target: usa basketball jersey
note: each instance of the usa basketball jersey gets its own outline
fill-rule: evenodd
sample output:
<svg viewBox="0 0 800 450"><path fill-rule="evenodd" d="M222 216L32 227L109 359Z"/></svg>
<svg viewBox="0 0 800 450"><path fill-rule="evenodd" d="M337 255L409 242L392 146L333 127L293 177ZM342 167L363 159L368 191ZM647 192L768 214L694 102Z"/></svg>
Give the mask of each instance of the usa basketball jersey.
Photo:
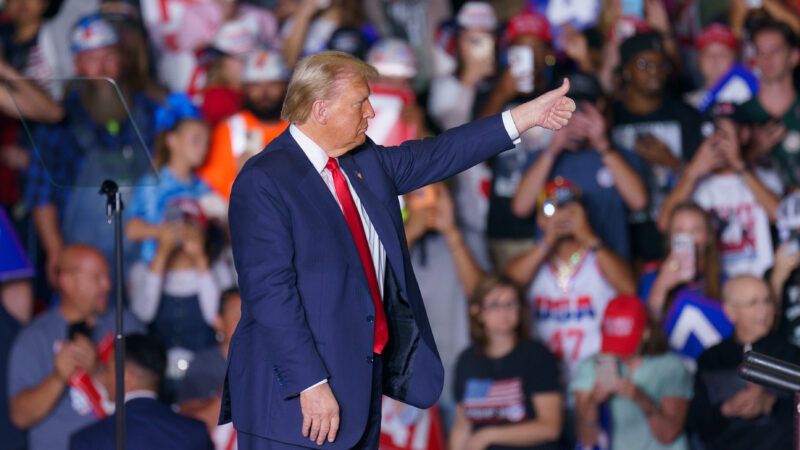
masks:
<svg viewBox="0 0 800 450"><path fill-rule="evenodd" d="M617 295L615 290L606 280L600 271L594 252L585 252L571 270L565 267L548 262L540 268L528 290L528 300L532 313L532 334L544 342L560 362L567 381L571 380L578 363L585 358L596 354L600 351L601 335L601 322L607 303Z"/></svg>

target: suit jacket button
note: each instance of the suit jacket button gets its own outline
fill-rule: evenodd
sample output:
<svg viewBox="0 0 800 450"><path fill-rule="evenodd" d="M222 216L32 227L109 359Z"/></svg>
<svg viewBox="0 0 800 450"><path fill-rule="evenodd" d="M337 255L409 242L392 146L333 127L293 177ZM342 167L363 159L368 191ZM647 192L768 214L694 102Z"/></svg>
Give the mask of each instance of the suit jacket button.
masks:
<svg viewBox="0 0 800 450"><path fill-rule="evenodd" d="M369 364L373 364L374 360L374 356L370 355L371 356L367 356L366 361Z"/></svg>
<svg viewBox="0 0 800 450"><path fill-rule="evenodd" d="M369 323L373 323L374 321L374 316L372 315L368 315L366 318L367 322Z"/></svg>

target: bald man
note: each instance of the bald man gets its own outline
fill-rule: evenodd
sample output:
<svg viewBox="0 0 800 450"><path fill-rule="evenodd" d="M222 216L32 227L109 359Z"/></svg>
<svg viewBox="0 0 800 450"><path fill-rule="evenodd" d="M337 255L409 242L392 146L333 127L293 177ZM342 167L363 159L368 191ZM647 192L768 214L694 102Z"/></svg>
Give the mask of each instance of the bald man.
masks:
<svg viewBox="0 0 800 450"><path fill-rule="evenodd" d="M797 362L800 358L800 351L773 332L775 317L775 305L768 286L762 279L747 274L729 279L723 287L723 309L728 318L734 325L734 334L706 351L699 357L695 383L695 393L691 404L687 425L698 433L707 450L722 449L729 450L790 449L792 441L792 415L793 403L790 397L770 392L757 385L745 382L735 373L745 351L752 350L782 359Z"/></svg>
<svg viewBox="0 0 800 450"><path fill-rule="evenodd" d="M29 450L66 450L71 432L97 421L102 414L102 406L88 401L88 390L76 381L81 373L93 374L99 366L96 346L101 340L113 338L114 314L108 310L108 297L111 287L107 262L99 251L87 245L72 245L66 247L60 255L56 286L61 302L40 315L21 331L13 345L9 362L9 391L11 420L18 427L29 431L28 444ZM124 317L125 333L144 331L144 327L126 310Z"/></svg>

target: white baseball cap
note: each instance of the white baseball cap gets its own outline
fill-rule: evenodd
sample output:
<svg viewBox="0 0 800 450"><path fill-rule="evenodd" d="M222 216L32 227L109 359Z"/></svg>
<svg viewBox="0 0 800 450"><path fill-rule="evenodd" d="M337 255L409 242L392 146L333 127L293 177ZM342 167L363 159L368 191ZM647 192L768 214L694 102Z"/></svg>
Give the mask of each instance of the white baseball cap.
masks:
<svg viewBox="0 0 800 450"><path fill-rule="evenodd" d="M282 55L276 51L264 49L258 49L247 53L241 81L246 82L286 81L289 79L289 69Z"/></svg>
<svg viewBox="0 0 800 450"><path fill-rule="evenodd" d="M243 55L255 49L257 42L257 38L253 30L249 27L246 21L235 21L227 22L220 27L215 36L212 45L213 48L225 54L236 56Z"/></svg>
<svg viewBox="0 0 800 450"><path fill-rule="evenodd" d="M493 7L489 4L485 2L475 1L469 1L464 4L459 11L456 20L460 27L472 30L489 31L494 31L497 26L497 18Z"/></svg>
<svg viewBox="0 0 800 450"><path fill-rule="evenodd" d="M411 48L405 41L394 38L384 39L373 45L367 56L367 62L377 70L380 76L406 78L411 78L415 76L417 72L416 65L416 58Z"/></svg>

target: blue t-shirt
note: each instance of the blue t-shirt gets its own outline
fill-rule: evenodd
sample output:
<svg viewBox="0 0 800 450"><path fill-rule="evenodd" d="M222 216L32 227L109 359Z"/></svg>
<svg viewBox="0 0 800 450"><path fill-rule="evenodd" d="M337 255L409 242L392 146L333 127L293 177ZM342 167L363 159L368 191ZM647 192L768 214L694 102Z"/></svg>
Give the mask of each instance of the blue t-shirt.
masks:
<svg viewBox="0 0 800 450"><path fill-rule="evenodd" d="M132 202L128 209L128 219L136 217L152 225L156 225L164 222L164 214L169 204L180 199L198 200L203 196L211 192L210 187L194 174L189 182L182 181L175 177L171 170L165 166L159 172L157 180L153 175L146 175L134 191ZM150 262L155 255L158 241L152 239L141 242L140 257L144 262Z"/></svg>
<svg viewBox="0 0 800 450"><path fill-rule="evenodd" d="M577 185L581 189L582 202L593 230L602 240L606 246L625 259L630 259L630 244L628 234L627 209L622 198L617 189L616 184L610 169L604 165L601 156L594 150L585 150L574 152L565 150L559 154L551 171L549 179L553 179L560 176ZM630 164L628 152L620 152L621 156Z"/></svg>

